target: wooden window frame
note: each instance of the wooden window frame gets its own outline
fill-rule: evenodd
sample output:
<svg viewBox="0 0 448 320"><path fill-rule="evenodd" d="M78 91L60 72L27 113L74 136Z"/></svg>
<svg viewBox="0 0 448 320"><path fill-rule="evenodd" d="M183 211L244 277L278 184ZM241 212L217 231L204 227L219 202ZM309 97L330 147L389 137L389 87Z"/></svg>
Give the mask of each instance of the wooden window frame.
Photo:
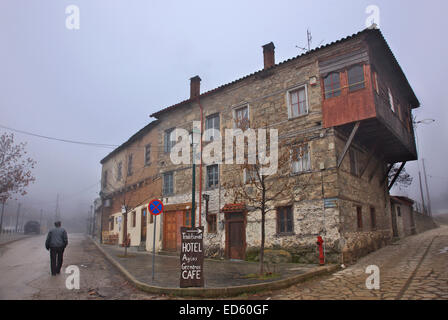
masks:
<svg viewBox="0 0 448 320"><path fill-rule="evenodd" d="M281 207L277 207L276 224L276 231L277 235L293 235L294 233L294 216L293 207L291 206L285 206ZM281 217L284 215L288 214L288 209L289 209L291 225L291 230L287 230L288 228L288 217ZM281 231L282 227L284 227L285 231Z"/></svg>
<svg viewBox="0 0 448 320"><path fill-rule="evenodd" d="M209 233L216 234L217 232L217 214L215 213L209 213L207 217L207 232Z"/></svg>
<svg viewBox="0 0 448 320"><path fill-rule="evenodd" d="M376 212L375 207L371 206L373 207L370 207L370 218L371 226L371 230L374 231L377 229Z"/></svg>
<svg viewBox="0 0 448 320"><path fill-rule="evenodd" d="M362 64L356 64L347 68L347 81L348 91L351 92L355 92L366 88L366 79L364 65ZM350 73L351 71L356 69L357 68L361 68L362 72L362 81L358 81L353 83L350 83Z"/></svg>
<svg viewBox="0 0 448 320"><path fill-rule="evenodd" d="M356 206L357 222L357 229L358 231L362 231L363 229L363 219L362 210L362 206Z"/></svg>
<svg viewBox="0 0 448 320"><path fill-rule="evenodd" d="M133 155L132 153L128 155L128 159L127 172L127 176L132 176L133 174Z"/></svg>
<svg viewBox="0 0 448 320"><path fill-rule="evenodd" d="M305 116L309 114L309 101L308 94L307 85L306 83L294 87L286 91L286 100L288 115L288 119L293 119ZM305 106L305 110L303 113L299 113L300 109L300 102L298 99L298 104L297 104L299 109L297 115L293 114L291 94L296 92L300 90L304 90L305 96L305 100L304 102Z"/></svg>
<svg viewBox="0 0 448 320"><path fill-rule="evenodd" d="M145 166L149 166L151 162L151 144L147 144L145 147L144 161L145 165Z"/></svg>
<svg viewBox="0 0 448 320"><path fill-rule="evenodd" d="M337 97L341 95L341 76L340 72L331 72L325 76L323 80L324 86L324 95L325 99L329 99L335 97ZM338 82L338 87L334 87L335 82L332 76L337 74ZM326 82L329 77L331 77L330 80L330 90L327 90L327 86Z"/></svg>

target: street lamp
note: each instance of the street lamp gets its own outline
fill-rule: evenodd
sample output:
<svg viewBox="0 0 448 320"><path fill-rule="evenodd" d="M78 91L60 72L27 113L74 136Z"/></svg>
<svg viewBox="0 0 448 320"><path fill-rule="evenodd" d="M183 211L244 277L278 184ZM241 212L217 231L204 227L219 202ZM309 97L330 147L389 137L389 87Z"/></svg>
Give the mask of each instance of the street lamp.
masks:
<svg viewBox="0 0 448 320"><path fill-rule="evenodd" d="M192 148L192 161L193 159L192 168L192 201L191 222L191 227L194 228L195 226L195 182L196 152L196 148L198 144L197 139L196 137L198 133L200 134L199 128L193 127L193 131L189 134L190 144Z"/></svg>

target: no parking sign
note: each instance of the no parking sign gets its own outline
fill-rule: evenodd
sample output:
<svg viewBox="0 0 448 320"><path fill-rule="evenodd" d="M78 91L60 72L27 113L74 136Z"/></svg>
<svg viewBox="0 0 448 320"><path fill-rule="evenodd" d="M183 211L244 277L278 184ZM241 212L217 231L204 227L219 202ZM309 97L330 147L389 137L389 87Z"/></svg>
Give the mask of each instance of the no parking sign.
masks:
<svg viewBox="0 0 448 320"><path fill-rule="evenodd" d="M153 247L152 268L152 280L154 280L155 268L155 250L156 234L156 230L157 216L161 214L163 211L163 202L157 199L153 199L148 205L148 210L153 216L154 214L153 236Z"/></svg>

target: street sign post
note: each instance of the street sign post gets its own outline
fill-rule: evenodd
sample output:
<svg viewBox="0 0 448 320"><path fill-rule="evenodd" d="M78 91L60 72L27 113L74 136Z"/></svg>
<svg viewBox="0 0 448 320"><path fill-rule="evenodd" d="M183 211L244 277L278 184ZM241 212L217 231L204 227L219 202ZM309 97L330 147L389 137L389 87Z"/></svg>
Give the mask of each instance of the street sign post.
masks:
<svg viewBox="0 0 448 320"><path fill-rule="evenodd" d="M193 228L185 227L181 227L181 248L180 263L181 267L180 278L180 288L191 287L203 287L204 285L203 263L204 259L203 241L204 227L199 227Z"/></svg>
<svg viewBox="0 0 448 320"><path fill-rule="evenodd" d="M157 216L160 215L163 211L163 204L160 200L156 199L153 199L148 205L148 210L153 216L154 214L153 235L153 246L152 267L152 279L154 282L155 268L155 248L156 236Z"/></svg>

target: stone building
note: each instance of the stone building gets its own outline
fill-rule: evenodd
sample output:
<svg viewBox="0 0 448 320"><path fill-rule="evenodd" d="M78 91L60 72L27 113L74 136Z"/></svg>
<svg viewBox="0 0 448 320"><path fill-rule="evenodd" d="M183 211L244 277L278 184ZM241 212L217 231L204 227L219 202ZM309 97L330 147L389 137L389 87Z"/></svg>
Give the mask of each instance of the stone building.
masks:
<svg viewBox="0 0 448 320"><path fill-rule="evenodd" d="M192 225L192 164L173 164L172 151L179 139L177 127L189 132L215 129L214 134L204 134L202 141L196 141L204 156L209 151L207 147L224 138L227 129L237 128L237 120L246 119L252 128L277 129L280 152L287 150L291 156L285 168L279 168L278 182L292 185L287 196L275 197L269 201L265 224L266 248L281 249L295 262L316 262L316 237L323 236L327 262L349 262L386 244L392 237L389 190L395 182L387 180L391 165L417 159L412 120L412 110L420 105L402 70L379 30L368 29L280 63L275 63L275 48L273 42L263 46L264 69L204 93L199 92L201 79L197 76L190 79L190 98L152 114L158 121L150 131L160 149L154 169L160 177L160 190L165 209L161 221L158 249L165 251L177 251L180 244L179 227ZM242 199L235 201L223 185L225 181L238 177L244 181L252 175L238 166L218 161L210 163L196 164L195 225L205 226L205 247L209 256L243 259L257 252L261 242L261 212ZM103 159L103 179L106 167Z"/></svg>
<svg viewBox="0 0 448 320"><path fill-rule="evenodd" d="M154 221L152 216L148 215L147 206L152 199L159 198L161 190L160 177L157 166L157 156L159 149L157 142L157 133L158 121L153 121L143 128L101 160L102 167L101 194L102 205L98 210L101 217L102 240L106 243L110 242L121 245L128 238L130 246L145 249L152 248L152 237L148 236L153 234Z"/></svg>

